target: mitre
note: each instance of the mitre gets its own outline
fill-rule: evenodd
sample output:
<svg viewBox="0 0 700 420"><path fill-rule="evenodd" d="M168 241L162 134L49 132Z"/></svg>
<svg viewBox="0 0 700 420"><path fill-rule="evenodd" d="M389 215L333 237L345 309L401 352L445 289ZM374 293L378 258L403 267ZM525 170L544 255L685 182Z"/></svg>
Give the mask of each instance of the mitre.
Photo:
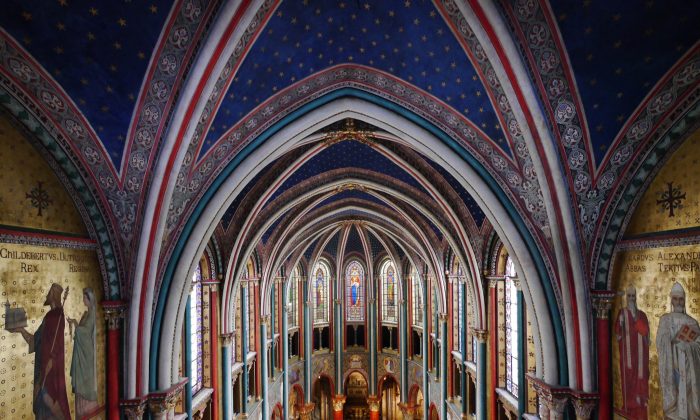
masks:
<svg viewBox="0 0 700 420"><path fill-rule="evenodd" d="M678 296L685 297L685 293L684 289L680 283L676 282L673 286L670 293L670 296Z"/></svg>

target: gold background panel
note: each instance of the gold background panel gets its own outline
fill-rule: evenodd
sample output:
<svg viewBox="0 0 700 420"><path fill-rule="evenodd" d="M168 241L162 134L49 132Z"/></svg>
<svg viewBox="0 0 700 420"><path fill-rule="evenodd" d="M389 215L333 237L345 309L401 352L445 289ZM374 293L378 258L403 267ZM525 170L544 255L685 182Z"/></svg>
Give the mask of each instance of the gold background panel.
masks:
<svg viewBox="0 0 700 420"><path fill-rule="evenodd" d="M0 114L0 186L0 225L18 226L87 236L83 222L70 196L44 159L26 139L24 134L12 124L6 116ZM33 206L27 195L44 195L48 199L46 207L41 209L41 216L37 207Z"/></svg>
<svg viewBox="0 0 700 420"><path fill-rule="evenodd" d="M648 411L649 419L663 418L662 403L662 392L659 385L658 355L656 345L656 337L660 317L671 311L669 293L674 283L679 282L684 287L686 294L686 313L700 321L700 245L682 246L622 251L617 254L615 265L613 287L618 292L614 301L610 320L613 325L621 308L626 304L622 293L628 286L635 286L637 293L637 308L645 312L649 322L650 334L649 363L649 392ZM621 381L619 366L619 347L613 333L611 340L612 344L613 392L615 409L622 408Z"/></svg>
<svg viewBox="0 0 700 420"><path fill-rule="evenodd" d="M52 282L59 283L63 288L70 287L64 310L66 316L79 320L87 309L83 301L83 288L92 287L96 298L96 366L98 405L103 408L105 400L105 325L103 312L99 303L103 298L99 267L95 251L21 245L0 243L0 291L2 303L9 302L12 308L22 307L26 310L28 322L27 331L33 334L50 308L43 305ZM5 330L5 308L3 304L2 309L2 325L0 331L0 419L35 419L32 408L34 364L35 354L28 354L28 346L20 334ZM75 419L75 403L71 383L70 371L73 348L73 341L66 321L63 337L65 345L65 374L67 395L72 415ZM100 412L94 419L104 418L104 412ZM27 272L29 266L38 271Z"/></svg>
<svg viewBox="0 0 700 420"><path fill-rule="evenodd" d="M626 236L631 236L646 233L695 227L700 226L700 130L689 137L673 155L658 173L641 199L626 231ZM670 211L663 209L657 200L663 199L662 194L668 192L668 185L671 181L674 188L680 188L678 195L685 194L685 199L680 199L679 204L683 207L675 208L673 217L669 217Z"/></svg>

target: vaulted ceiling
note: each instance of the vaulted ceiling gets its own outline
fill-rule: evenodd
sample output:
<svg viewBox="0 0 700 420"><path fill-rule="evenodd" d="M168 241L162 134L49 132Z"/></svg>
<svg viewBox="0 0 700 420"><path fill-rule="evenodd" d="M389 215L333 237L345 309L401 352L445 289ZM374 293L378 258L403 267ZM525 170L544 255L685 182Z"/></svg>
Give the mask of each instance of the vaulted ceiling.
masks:
<svg viewBox="0 0 700 420"><path fill-rule="evenodd" d="M280 124L333 95L378 98L387 106L409 112L456 142L480 165L522 218L543 253L556 260L556 243L569 234L577 239L584 260L605 251L604 240L625 187L668 129L695 107L700 69L700 8L683 1L563 1L525 0L463 3L417 0L400 2L312 1L223 2L202 0L97 2L88 0L28 1L7 0L0 15L1 99L6 109L30 127L43 126L86 183L103 218L123 288L138 264L139 242L153 223L149 204L167 219L159 250L161 270L197 205L217 187L217 179L245 148L271 133ZM455 221L476 238L489 215L450 171L383 130L359 120L355 129L368 132L374 144L350 138L319 149L275 187L258 212L270 211L321 182L350 176L397 189L426 207L406 206L371 188L344 188L312 205L310 212L348 205L346 220L361 220L363 207L386 215L410 214L438 240L455 233ZM257 171L230 203L218 228L222 240L255 201L289 166L346 124L345 118L315 130L303 144ZM265 246L293 213L290 208L261 232L261 246ZM567 213L574 223L559 234L566 222L556 218L552 209ZM453 210L459 219L439 226ZM446 197L449 209L442 207L434 192ZM434 206L436 220L425 215Z"/></svg>

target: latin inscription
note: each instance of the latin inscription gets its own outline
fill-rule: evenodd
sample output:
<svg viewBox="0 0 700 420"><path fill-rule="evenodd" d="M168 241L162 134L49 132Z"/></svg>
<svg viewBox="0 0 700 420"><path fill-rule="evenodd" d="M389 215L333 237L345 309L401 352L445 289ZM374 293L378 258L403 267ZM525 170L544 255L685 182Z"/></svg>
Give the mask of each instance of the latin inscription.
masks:
<svg viewBox="0 0 700 420"><path fill-rule="evenodd" d="M37 273L41 272L40 265L37 261L61 262L69 262L68 271L70 272L79 273L92 271L88 263L90 258L83 254L75 254L63 251L49 252L42 252L22 251L10 249L4 247L0 247L0 259L17 260L18 267L18 271L22 273Z"/></svg>

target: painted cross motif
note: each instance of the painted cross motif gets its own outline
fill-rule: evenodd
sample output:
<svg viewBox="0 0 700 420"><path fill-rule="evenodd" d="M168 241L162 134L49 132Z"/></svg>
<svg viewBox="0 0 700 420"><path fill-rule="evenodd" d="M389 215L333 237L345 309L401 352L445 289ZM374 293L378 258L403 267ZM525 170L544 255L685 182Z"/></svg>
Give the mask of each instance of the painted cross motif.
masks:
<svg viewBox="0 0 700 420"><path fill-rule="evenodd" d="M686 199L686 194L681 192L681 186L673 187L673 182L667 182L668 189L660 193L660 199L657 200L657 204L660 206L662 211L667 210L669 211L669 217L674 217L674 210L678 208L682 208L681 201Z"/></svg>
<svg viewBox="0 0 700 420"><path fill-rule="evenodd" d="M47 191L43 187L43 183L39 181L35 187L28 193L26 193L26 199L30 200L32 206L38 209L38 216L42 216L42 211L48 208L52 204L52 200L49 196Z"/></svg>

